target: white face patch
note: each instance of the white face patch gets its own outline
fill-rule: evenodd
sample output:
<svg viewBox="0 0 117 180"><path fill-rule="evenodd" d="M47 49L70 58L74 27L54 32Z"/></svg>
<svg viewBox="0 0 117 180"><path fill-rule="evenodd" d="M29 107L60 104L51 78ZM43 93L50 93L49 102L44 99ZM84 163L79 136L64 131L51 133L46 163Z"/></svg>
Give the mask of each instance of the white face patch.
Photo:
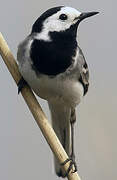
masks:
<svg viewBox="0 0 117 180"><path fill-rule="evenodd" d="M62 7L61 10L49 17L43 22L43 28L41 32L37 35L37 39L42 39L46 41L51 41L50 36L48 34L49 32L58 31L56 32L63 31L64 31L70 28L70 26L76 23L77 21L77 19L75 21L75 18L77 18L81 15L80 14L82 13L77 10L73 8L69 7ZM67 15L67 19L65 20L58 19L60 18L58 17L62 14L63 14Z"/></svg>
<svg viewBox="0 0 117 180"><path fill-rule="evenodd" d="M70 7L63 7L62 9L55 14L46 19L43 25L44 27L44 29L48 29L48 31L63 31L69 28L70 28L71 25L76 23L77 20L73 20L76 18L79 16L80 16L81 13L75 9ZM59 19L59 17L62 14L68 15L66 16L68 17L67 20L63 20Z"/></svg>

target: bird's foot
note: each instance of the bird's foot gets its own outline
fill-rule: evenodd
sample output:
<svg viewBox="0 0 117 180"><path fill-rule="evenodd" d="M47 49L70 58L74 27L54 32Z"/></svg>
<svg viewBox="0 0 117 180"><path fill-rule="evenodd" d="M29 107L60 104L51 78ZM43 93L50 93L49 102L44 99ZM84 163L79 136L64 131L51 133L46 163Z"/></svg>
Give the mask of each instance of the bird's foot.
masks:
<svg viewBox="0 0 117 180"><path fill-rule="evenodd" d="M23 76L19 81L17 85L18 85L18 95L24 87L24 86L28 84L27 83L23 78Z"/></svg>
<svg viewBox="0 0 117 180"><path fill-rule="evenodd" d="M71 173L75 173L77 171L77 165L76 165L75 158L71 157L65 160L63 163L60 164L63 166L68 162L70 161L70 163L68 168L65 174L64 177L67 177L70 171L71 171ZM72 171L71 171L72 170Z"/></svg>

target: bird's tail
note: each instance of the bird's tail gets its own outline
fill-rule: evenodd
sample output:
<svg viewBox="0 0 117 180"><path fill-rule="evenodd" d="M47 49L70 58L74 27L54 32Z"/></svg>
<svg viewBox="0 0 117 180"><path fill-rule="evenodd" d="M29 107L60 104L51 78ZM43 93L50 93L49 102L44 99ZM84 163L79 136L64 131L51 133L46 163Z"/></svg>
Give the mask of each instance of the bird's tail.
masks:
<svg viewBox="0 0 117 180"><path fill-rule="evenodd" d="M51 113L52 123L53 128L56 134L59 139L65 150L69 157L71 154L71 129L70 125L71 109L68 107L62 106L58 104L55 104L48 102ZM64 177L65 172L63 172L59 163L55 157L54 158L55 170L56 174L60 177L60 176Z"/></svg>

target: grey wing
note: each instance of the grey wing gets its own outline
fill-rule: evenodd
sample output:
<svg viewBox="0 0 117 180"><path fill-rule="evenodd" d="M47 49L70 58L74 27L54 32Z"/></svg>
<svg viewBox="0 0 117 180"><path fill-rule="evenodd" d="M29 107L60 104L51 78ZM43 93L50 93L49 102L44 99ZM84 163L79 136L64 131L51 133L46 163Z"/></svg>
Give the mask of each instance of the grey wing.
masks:
<svg viewBox="0 0 117 180"><path fill-rule="evenodd" d="M87 93L89 85L89 72L88 65L87 64L84 56L81 49L79 47L79 61L78 59L79 63L80 71L80 76L79 80L82 84L84 89L84 95Z"/></svg>

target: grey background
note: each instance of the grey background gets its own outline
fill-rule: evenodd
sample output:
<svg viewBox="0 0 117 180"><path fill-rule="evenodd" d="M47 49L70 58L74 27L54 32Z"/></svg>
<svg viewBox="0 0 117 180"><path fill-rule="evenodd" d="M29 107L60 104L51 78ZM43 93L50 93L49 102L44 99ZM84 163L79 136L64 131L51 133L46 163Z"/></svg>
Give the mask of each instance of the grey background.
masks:
<svg viewBox="0 0 117 180"><path fill-rule="evenodd" d="M17 47L18 43L24 39L30 32L33 23L41 13L51 7L61 5L65 5L74 7L81 11L100 11L100 14L82 22L79 28L78 35L79 43L84 53L90 69L90 87L89 92L77 109L77 118L75 144L75 148L78 165L78 171L82 179L83 180L116 180L117 176L117 169L116 171L117 163L117 142L116 138L117 134L116 130L117 126L117 83L116 79L117 73L116 74L117 62L116 58L117 48L117 34L116 36L117 28L117 9L117 1L113 0L96 0L78 1L74 0L70 1L66 0L50 1L45 0L41 1L33 0L34 1L24 0L16 1L0 0L0 29L8 43L16 58ZM0 180L24 180L55 179L59 179L54 175L53 164L53 156L41 132L28 109L21 95L17 96L17 88L8 71L0 56L0 136ZM42 106L48 117L49 117L49 113L47 105L45 101L39 99Z"/></svg>

